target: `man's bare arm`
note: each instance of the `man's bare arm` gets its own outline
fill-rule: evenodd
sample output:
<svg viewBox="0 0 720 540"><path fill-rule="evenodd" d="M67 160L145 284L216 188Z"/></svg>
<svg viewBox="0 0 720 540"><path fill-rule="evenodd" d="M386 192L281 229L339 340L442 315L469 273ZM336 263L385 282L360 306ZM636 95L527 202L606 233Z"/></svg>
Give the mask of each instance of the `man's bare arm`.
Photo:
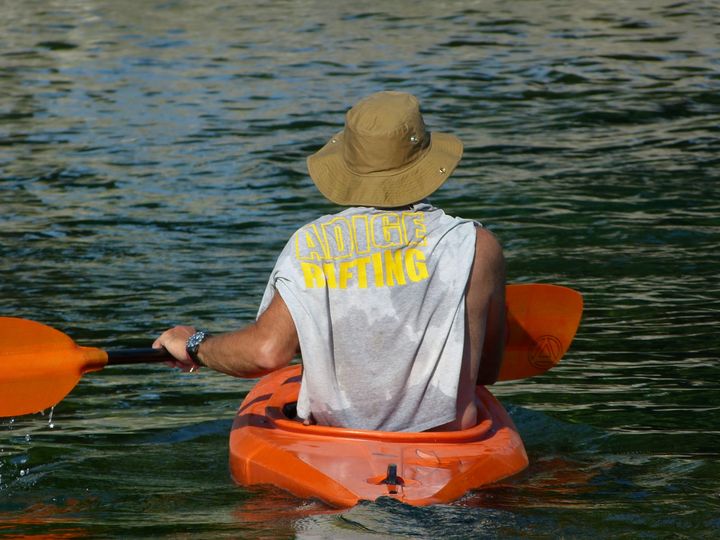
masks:
<svg viewBox="0 0 720 540"><path fill-rule="evenodd" d="M255 322L239 330L212 336L202 343L198 351L198 356L205 365L215 370L238 377L257 377L288 365L300 348L296 329L288 308L280 295L276 294L268 308ZM176 359L174 365L187 371L194 365L187 355L185 348L186 341L196 330L191 326L177 326L165 332L154 342L153 347L165 347Z"/></svg>
<svg viewBox="0 0 720 540"><path fill-rule="evenodd" d="M502 248L494 235L486 229L478 228L476 236L476 263L473 267L470 284L470 301L480 307L479 319L485 323L481 357L477 380L477 384L487 385L496 382L499 373L504 351L506 331L505 296L506 276L505 263Z"/></svg>

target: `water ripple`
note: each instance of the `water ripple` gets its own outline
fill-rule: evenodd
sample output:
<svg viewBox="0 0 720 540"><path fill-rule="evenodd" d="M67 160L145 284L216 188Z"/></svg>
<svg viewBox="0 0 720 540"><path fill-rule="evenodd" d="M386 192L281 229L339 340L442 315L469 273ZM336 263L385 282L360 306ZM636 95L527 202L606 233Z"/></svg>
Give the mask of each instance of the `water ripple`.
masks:
<svg viewBox="0 0 720 540"><path fill-rule="evenodd" d="M584 292L586 311L576 342L560 366L545 376L501 385L495 391L509 404L526 441L533 464L524 475L451 506L414 510L383 502L335 515L285 496L237 489L227 480L224 424L252 383L207 375L192 379L155 367L90 375L59 407L54 430L38 417L0 425L0 530L16 535L76 530L95 536L109 534L97 523L110 523L114 534L130 536L180 533L216 536L390 534L429 536L434 534L535 536L667 536L681 530L717 537L717 399L719 372L716 322L720 299L717 275L720 234L720 96L720 8L709 2L597 2L381 3L275 2L259 6L222 2L28 2L3 7L0 91L0 306L3 314L36 319L58 327L83 344L112 347L144 346L165 326L183 321L222 331L252 319L276 255L296 226L336 208L320 198L306 173L304 160L342 126L342 113L362 95L385 88L407 90L419 95L430 129L455 131L465 142L464 159L452 180L432 197L448 211L485 222L505 244L510 281L563 283ZM266 501L279 505L281 517L274 521ZM63 522L67 513L83 516L83 524ZM17 522L23 511L35 521Z"/></svg>

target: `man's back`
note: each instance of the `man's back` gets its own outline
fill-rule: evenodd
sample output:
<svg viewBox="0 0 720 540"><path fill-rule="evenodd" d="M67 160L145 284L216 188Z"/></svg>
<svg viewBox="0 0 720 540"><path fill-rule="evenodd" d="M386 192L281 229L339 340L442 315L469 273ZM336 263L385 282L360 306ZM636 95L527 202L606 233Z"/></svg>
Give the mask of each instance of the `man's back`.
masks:
<svg viewBox="0 0 720 540"><path fill-rule="evenodd" d="M463 356L474 358L466 349L466 290L477 243L474 222L451 217L425 203L402 209L351 208L333 216L326 216L297 230L276 263L260 312L264 311L278 290L291 313L303 353L304 375L298 406L299 415L325 425L395 431L420 431L455 422ZM473 330L484 330L484 324L473 324Z"/></svg>

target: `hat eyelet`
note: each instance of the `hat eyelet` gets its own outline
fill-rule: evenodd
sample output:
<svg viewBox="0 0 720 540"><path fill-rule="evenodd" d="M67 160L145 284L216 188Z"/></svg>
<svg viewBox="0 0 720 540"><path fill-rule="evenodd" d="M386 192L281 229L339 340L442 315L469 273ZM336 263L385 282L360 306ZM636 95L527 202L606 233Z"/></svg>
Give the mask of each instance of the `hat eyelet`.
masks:
<svg viewBox="0 0 720 540"><path fill-rule="evenodd" d="M441 174L445 174L447 170L445 167L440 167L439 169L439 173Z"/></svg>
<svg viewBox="0 0 720 540"><path fill-rule="evenodd" d="M337 139L333 138L332 138L330 142L333 144L337 143Z"/></svg>
<svg viewBox="0 0 720 540"><path fill-rule="evenodd" d="M419 142L419 138L415 135L413 135L410 137L410 141L415 144Z"/></svg>

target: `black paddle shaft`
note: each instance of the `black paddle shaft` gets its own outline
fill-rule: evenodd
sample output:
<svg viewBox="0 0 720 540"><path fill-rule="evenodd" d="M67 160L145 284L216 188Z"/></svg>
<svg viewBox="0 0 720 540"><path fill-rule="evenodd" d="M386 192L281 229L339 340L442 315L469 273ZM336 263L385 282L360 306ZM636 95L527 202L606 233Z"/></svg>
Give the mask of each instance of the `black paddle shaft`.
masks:
<svg viewBox="0 0 720 540"><path fill-rule="evenodd" d="M108 365L122 365L148 363L162 362L174 359L167 350L163 348L158 349L148 348L135 348L133 349L122 349L107 351L108 357Z"/></svg>

